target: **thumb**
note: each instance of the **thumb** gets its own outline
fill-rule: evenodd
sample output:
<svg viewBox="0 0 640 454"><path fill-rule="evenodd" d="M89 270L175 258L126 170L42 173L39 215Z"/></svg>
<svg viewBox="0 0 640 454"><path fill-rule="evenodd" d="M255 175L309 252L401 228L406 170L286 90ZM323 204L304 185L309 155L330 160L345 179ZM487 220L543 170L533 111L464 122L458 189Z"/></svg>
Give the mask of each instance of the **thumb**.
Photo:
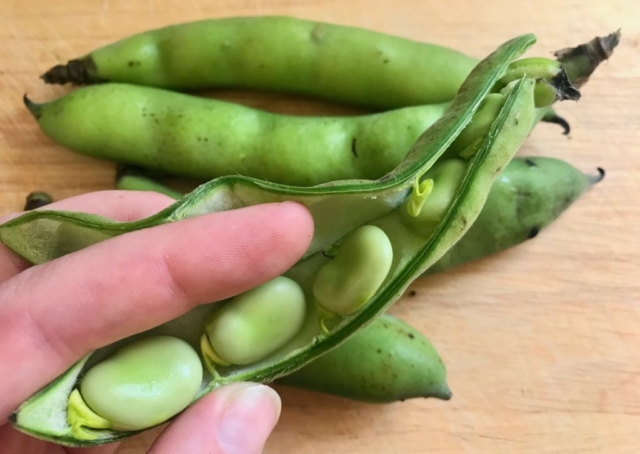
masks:
<svg viewBox="0 0 640 454"><path fill-rule="evenodd" d="M148 454L162 454L175 452L229 454L257 454L261 453L268 438L279 419L281 408L281 402L277 393L270 387L255 383L235 383L218 389L204 397L173 421L156 440L150 449Z"/></svg>

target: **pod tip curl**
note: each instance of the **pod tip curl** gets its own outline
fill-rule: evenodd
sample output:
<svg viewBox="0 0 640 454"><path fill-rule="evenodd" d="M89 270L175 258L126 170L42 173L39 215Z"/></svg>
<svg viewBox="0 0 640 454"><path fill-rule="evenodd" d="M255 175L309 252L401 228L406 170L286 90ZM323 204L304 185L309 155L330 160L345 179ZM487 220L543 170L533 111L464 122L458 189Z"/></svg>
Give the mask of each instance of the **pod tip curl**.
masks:
<svg viewBox="0 0 640 454"><path fill-rule="evenodd" d="M36 103L31 100L26 93L23 96L23 102L24 104L31 113L36 119L36 120L40 118L42 113L41 110L41 104Z"/></svg>
<svg viewBox="0 0 640 454"><path fill-rule="evenodd" d="M569 135L571 129L570 125L568 121L562 117L556 114L546 117L544 117L542 121L550 123L560 125L563 129L563 135Z"/></svg>
<svg viewBox="0 0 640 454"><path fill-rule="evenodd" d="M601 181L605 178L606 174L606 173L605 169L601 167L597 167L598 175L593 177L593 183L597 183Z"/></svg>

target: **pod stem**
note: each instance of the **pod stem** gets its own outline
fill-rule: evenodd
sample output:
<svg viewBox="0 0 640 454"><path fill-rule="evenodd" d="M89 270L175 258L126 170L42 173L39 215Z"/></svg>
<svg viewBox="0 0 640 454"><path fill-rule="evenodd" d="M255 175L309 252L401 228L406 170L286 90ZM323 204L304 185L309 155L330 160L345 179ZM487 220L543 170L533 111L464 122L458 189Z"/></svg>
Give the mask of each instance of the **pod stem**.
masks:
<svg viewBox="0 0 640 454"><path fill-rule="evenodd" d="M96 77L96 66L91 56L88 56L83 58L71 60L63 65L57 65L51 68L40 77L45 83L62 85L68 83L72 83L77 85L97 83L106 81Z"/></svg>
<svg viewBox="0 0 640 454"><path fill-rule="evenodd" d="M561 64L568 76L572 84L577 88L582 87L588 80L591 75L599 65L610 57L620 41L621 32L619 28L618 30L604 37L596 37L587 43L571 48L565 48L554 52L554 55Z"/></svg>

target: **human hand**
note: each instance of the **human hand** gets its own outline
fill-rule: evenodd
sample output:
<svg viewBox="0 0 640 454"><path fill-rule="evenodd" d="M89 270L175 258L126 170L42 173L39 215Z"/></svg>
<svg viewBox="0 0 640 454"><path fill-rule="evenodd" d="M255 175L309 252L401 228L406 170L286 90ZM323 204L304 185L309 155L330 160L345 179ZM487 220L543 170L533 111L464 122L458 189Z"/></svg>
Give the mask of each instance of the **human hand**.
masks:
<svg viewBox="0 0 640 454"><path fill-rule="evenodd" d="M308 248L313 232L313 221L307 210L296 203L269 204L206 215L119 236L44 264L31 266L0 244L0 393L0 444L3 454L113 453L119 445L113 444L93 448L73 449L47 443L20 433L4 421L20 404L90 351L171 320L198 305L226 299L278 276L294 264ZM259 453L278 420L280 409L279 396L270 388L261 384L239 383L223 387L205 396L173 420L155 441L149 452L154 454L184 452L191 453ZM45 208L89 212L123 221L145 218L175 201L163 195L148 192L107 191L82 195L49 205Z"/></svg>

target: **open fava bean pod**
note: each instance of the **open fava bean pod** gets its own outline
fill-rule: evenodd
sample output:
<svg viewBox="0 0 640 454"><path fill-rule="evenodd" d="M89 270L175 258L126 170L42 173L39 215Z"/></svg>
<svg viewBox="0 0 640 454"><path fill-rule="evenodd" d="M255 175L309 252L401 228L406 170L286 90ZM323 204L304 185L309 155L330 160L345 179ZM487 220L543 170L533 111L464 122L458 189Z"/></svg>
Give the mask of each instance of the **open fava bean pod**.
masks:
<svg viewBox="0 0 640 454"><path fill-rule="evenodd" d="M535 79L525 76L509 82L503 89L505 101L483 140L456 162L438 161L471 120L474 113L508 70L511 63L536 42L535 35L527 34L508 41L476 66L462 86L448 111L418 139L399 166L379 180L344 180L313 187L291 187L240 176L229 176L211 180L163 211L140 221L120 223L90 214L40 210L27 213L0 226L0 241L32 264L43 263L122 234L205 214L271 202L296 201L308 207L316 223L314 237L304 257L282 276L224 302L197 307L177 319L92 352L21 405L11 417L16 428L37 437L72 446L92 446L116 441L168 420L207 393L223 385L239 381L270 382L295 371L346 341L393 305L411 283L439 259L463 236L481 211L493 183L525 139L535 118ZM138 396L133 405L119 390L132 376L143 377L137 389L144 390L150 380L159 392ZM278 324L291 327L265 343L273 332L264 315L273 316ZM206 367L202 368L196 352L200 352Z"/></svg>

